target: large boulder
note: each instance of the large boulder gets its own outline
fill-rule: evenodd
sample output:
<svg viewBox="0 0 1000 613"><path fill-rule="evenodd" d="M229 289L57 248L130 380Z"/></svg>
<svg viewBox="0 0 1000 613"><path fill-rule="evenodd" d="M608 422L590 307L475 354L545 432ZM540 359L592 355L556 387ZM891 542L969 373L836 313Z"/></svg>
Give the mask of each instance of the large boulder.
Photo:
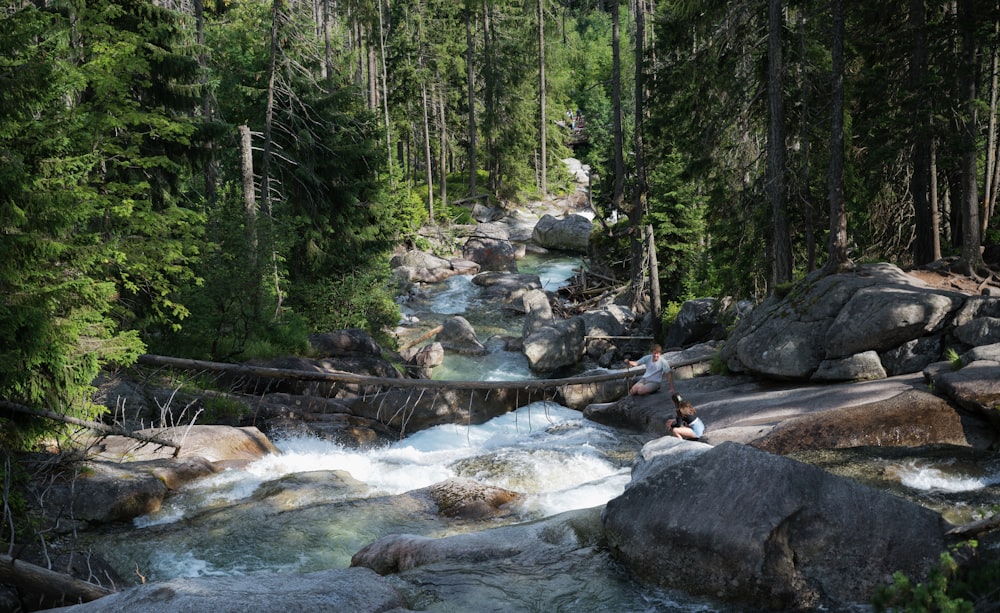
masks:
<svg viewBox="0 0 1000 613"><path fill-rule="evenodd" d="M943 346L939 337L949 333L953 313L961 308L967 297L961 293L936 289L890 264L859 266L855 272L835 275L811 274L782 297L772 296L741 320L726 341L720 355L731 371L781 379L808 379L816 375L823 380L853 380L901 373L903 369L925 365L933 358L925 353L928 349ZM892 369L882 365L883 375L871 363L872 357L870 351L891 359ZM913 360L908 353L919 348L923 352Z"/></svg>
<svg viewBox="0 0 1000 613"><path fill-rule="evenodd" d="M472 234L467 240L463 248L463 258L478 263L483 271L499 271L517 273L516 251L504 226L494 223L478 224Z"/></svg>
<svg viewBox="0 0 1000 613"><path fill-rule="evenodd" d="M507 303L510 309L518 310L518 299L526 293L532 290L541 289L541 282L539 276L535 274L507 273L496 271L487 271L475 275L472 279L472 283L483 288L483 299L497 299Z"/></svg>
<svg viewBox="0 0 1000 613"><path fill-rule="evenodd" d="M584 347L584 336L585 329L583 321L580 317L574 317L567 320L557 321L551 325L543 326L532 332L524 338L522 350L524 354L528 359L529 367L535 372L546 373L554 371L562 367L574 365L582 358Z"/></svg>
<svg viewBox="0 0 1000 613"><path fill-rule="evenodd" d="M395 255L390 260L390 266L393 271L394 278L405 283L436 283L457 275L478 273L480 268L476 262L466 259L451 260L418 250L411 250L404 253Z"/></svg>
<svg viewBox="0 0 1000 613"><path fill-rule="evenodd" d="M485 355L488 350L478 338L474 329L470 322L461 316L453 316L444 321L441 329L435 337L435 342L439 343L444 350L466 355Z"/></svg>
<svg viewBox="0 0 1000 613"><path fill-rule="evenodd" d="M586 253L589 245L590 234L593 230L593 222L586 216L575 214L571 214L561 219L546 214L537 222L531 238L540 246L549 249L581 253Z"/></svg>
<svg viewBox="0 0 1000 613"><path fill-rule="evenodd" d="M647 461L654 463L639 469L623 494L607 503L603 518L608 545L615 556L641 577L650 582L767 609L800 609L837 608L870 601L875 589L897 570L912 576L925 576L946 546L944 535L949 526L938 513L815 467L735 443L726 443L691 454L662 454ZM698 445L677 440L676 445Z"/></svg>
<svg viewBox="0 0 1000 613"><path fill-rule="evenodd" d="M719 315L725 306L723 302L715 298L708 297L685 301L675 319L668 328L664 342L664 346L669 348L678 347L685 347L698 343L710 340L720 340L725 338L726 328L721 322Z"/></svg>

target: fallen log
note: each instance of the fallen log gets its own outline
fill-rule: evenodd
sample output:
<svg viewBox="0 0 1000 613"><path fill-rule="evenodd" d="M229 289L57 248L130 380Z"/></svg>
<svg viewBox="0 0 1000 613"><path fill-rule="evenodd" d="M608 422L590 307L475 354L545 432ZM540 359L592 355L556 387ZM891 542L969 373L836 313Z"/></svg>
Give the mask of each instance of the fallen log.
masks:
<svg viewBox="0 0 1000 613"><path fill-rule="evenodd" d="M474 390L503 389L523 389L527 390L552 389L568 385L599 382L627 378L626 371L609 371L605 373L574 378L491 381L466 381L415 379L365 376L341 371L331 371L319 372L276 368L239 364L223 363L148 354L139 355L138 363L149 366L173 368L187 370L200 370L231 373L264 378L283 378L299 380L324 381L403 388Z"/></svg>
<svg viewBox="0 0 1000 613"><path fill-rule="evenodd" d="M95 601L116 591L83 580L17 559L5 554L0 554L0 583L16 586L21 589L46 596L56 600L61 600L68 604Z"/></svg>
<svg viewBox="0 0 1000 613"><path fill-rule="evenodd" d="M438 333L443 329L443 325L440 325L428 331L420 337L407 343L403 346L399 348L398 352L400 353L430 338Z"/></svg>
<svg viewBox="0 0 1000 613"><path fill-rule="evenodd" d="M945 533L950 536L957 536L965 538L972 537L1000 528L1000 515L993 515L993 516L977 521L952 528Z"/></svg>

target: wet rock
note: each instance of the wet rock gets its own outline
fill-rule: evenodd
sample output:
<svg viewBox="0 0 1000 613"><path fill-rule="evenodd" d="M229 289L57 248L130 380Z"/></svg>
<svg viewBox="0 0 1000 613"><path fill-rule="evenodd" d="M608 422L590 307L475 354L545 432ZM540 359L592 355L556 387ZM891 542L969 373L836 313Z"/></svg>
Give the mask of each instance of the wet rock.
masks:
<svg viewBox="0 0 1000 613"><path fill-rule="evenodd" d="M510 505L521 500L524 496L517 492L497 487L490 486L468 479L452 478L429 487L424 490L434 501L443 516L453 518L480 520L505 516L511 513Z"/></svg>
<svg viewBox="0 0 1000 613"><path fill-rule="evenodd" d="M523 352L528 359L530 368L536 372L551 372L559 368L576 364L582 357L584 350L584 324L582 318L576 317L570 319L558 321L549 326L543 326L524 338Z"/></svg>
<svg viewBox="0 0 1000 613"><path fill-rule="evenodd" d="M402 534L390 535L377 540L355 553L350 566L369 568L382 575L401 572L439 562L474 564L492 560L520 559L552 555L556 552L577 550L580 546L595 545L600 537L600 508L568 512L537 522L439 538Z"/></svg>
<svg viewBox="0 0 1000 613"><path fill-rule="evenodd" d="M139 610L145 613L176 613L182 611L211 611L215 613L244 613L248 611L385 611L406 609L406 601L392 586L369 569L353 568L328 570L311 573L258 573L241 576L209 576L185 578L136 586L98 600L61 609L65 613L132 613Z"/></svg>
<svg viewBox="0 0 1000 613"><path fill-rule="evenodd" d="M467 355L483 355L487 353L487 349L477 337L474 327L462 316L453 316L444 321L441 329L435 337L435 342L439 343L444 350Z"/></svg>

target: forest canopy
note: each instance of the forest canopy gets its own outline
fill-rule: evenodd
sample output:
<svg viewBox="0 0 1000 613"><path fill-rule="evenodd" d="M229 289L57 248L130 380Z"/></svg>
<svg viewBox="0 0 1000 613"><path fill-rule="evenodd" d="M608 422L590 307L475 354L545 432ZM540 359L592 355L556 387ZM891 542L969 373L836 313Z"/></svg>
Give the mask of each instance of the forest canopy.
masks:
<svg viewBox="0 0 1000 613"><path fill-rule="evenodd" d="M756 299L814 269L841 270L857 261L885 260L919 266L952 254L966 274L983 274L982 245L996 243L999 8L968 0L861 3L761 0L747 2L566 0L347 0L206 2L127 0L42 0L7 4L0 29L0 400L89 419L105 410L90 403L93 381L101 367L130 364L146 350L222 361L303 351L307 333L358 326L378 335L399 319L387 258L397 244L422 245L419 229L470 222L469 201L500 207L572 189L562 159L576 157L592 168L594 208L601 219L620 219L595 238L632 282L634 304L648 291L643 261L654 244L659 262L656 298L671 302L714 294ZM647 227L655 241L640 241Z"/></svg>

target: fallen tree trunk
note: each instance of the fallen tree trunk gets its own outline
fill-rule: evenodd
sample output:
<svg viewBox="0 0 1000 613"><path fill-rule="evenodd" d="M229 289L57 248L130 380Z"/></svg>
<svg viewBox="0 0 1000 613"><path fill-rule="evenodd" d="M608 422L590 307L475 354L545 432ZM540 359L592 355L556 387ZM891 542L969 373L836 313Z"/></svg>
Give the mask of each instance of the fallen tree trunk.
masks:
<svg viewBox="0 0 1000 613"><path fill-rule="evenodd" d="M378 377L368 376L339 371L317 372L205 361L147 354L138 357L138 362L145 365L190 370L200 370L231 373L264 378L281 378L301 380L328 381L402 388L473 390L504 389L553 389L569 385L607 381L628 378L628 371L610 371L606 373L575 378L492 381L459 381Z"/></svg>
<svg viewBox="0 0 1000 613"><path fill-rule="evenodd" d="M111 594L116 591L83 580L17 559L5 554L0 554L0 583L12 585L24 590L43 595L57 600L61 599L68 604L93 601Z"/></svg>

